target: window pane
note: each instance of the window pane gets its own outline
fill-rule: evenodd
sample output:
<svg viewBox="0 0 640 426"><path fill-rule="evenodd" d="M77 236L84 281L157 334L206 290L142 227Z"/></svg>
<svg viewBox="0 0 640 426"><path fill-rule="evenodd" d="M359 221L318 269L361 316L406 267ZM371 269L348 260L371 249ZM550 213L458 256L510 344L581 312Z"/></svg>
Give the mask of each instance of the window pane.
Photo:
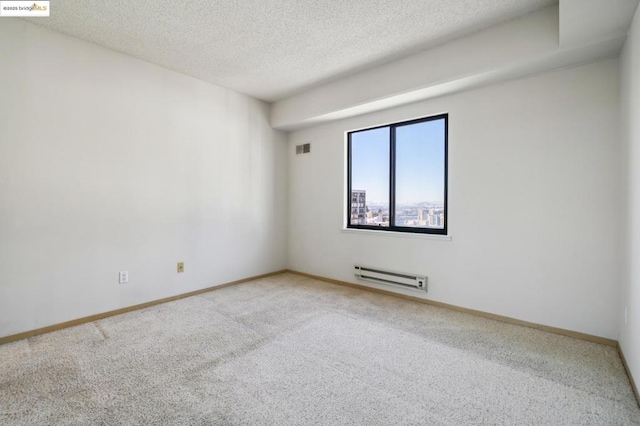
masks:
<svg viewBox="0 0 640 426"><path fill-rule="evenodd" d="M396 173L395 226L443 229L445 217L445 184L444 180L445 172L445 119L440 119L396 127Z"/></svg>
<svg viewBox="0 0 640 426"><path fill-rule="evenodd" d="M389 127L351 133L351 214L349 219L351 225L389 226L389 184L390 172L389 168L390 154L390 131Z"/></svg>

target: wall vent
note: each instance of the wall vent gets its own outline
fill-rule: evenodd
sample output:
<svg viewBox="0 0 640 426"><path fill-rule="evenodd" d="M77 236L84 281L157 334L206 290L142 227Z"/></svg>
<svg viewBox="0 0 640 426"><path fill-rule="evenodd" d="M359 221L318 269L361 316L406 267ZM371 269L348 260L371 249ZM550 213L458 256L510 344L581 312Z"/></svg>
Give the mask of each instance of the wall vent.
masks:
<svg viewBox="0 0 640 426"><path fill-rule="evenodd" d="M427 277L423 275L390 271L358 265L354 265L354 274L359 279L378 283L388 285L421 290L427 292Z"/></svg>
<svg viewBox="0 0 640 426"><path fill-rule="evenodd" d="M307 144L297 145L296 148L296 153L297 155L300 154L310 153L311 149L310 147L310 143L305 143Z"/></svg>

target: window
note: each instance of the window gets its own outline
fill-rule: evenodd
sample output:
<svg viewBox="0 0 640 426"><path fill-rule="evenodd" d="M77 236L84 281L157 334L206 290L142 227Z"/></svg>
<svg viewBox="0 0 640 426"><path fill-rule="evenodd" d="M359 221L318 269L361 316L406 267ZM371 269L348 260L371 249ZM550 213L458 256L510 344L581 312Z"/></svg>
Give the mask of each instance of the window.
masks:
<svg viewBox="0 0 640 426"><path fill-rule="evenodd" d="M447 157L448 115L444 114L390 125L355 131L348 133L348 173L347 228L447 235Z"/></svg>

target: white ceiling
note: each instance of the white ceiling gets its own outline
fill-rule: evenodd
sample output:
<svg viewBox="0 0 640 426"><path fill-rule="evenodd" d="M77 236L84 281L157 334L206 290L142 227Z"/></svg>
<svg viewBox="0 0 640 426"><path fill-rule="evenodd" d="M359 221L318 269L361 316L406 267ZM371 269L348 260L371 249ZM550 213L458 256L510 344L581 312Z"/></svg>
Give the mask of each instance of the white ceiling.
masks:
<svg viewBox="0 0 640 426"><path fill-rule="evenodd" d="M51 18L31 18L31 22L95 43L155 64L267 101L276 101L316 85L391 61L541 8L558 0L224 0L211 1L203 0L65 0L51 2Z"/></svg>

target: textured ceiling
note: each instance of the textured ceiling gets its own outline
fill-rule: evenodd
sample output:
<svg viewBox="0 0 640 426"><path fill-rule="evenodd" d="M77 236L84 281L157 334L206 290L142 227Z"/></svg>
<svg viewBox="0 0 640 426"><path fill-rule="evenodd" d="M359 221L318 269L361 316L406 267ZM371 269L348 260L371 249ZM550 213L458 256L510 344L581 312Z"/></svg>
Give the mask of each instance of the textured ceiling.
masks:
<svg viewBox="0 0 640 426"><path fill-rule="evenodd" d="M195 0L65 0L51 2L51 18L29 19L33 23L84 39L146 61L267 101L275 101L319 83L347 75L422 50L543 7L558 0L219 0L215 1Z"/></svg>

